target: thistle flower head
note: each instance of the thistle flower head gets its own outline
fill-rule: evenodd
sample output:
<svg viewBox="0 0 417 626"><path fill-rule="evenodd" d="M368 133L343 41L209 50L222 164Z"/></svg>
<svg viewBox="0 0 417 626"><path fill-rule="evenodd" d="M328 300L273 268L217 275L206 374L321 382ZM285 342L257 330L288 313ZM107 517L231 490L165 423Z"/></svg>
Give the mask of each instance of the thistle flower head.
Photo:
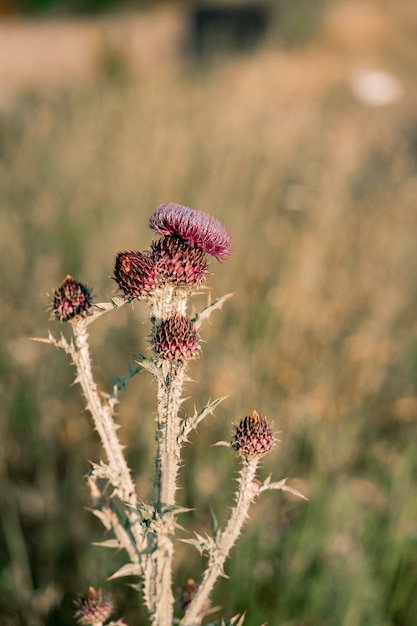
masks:
<svg viewBox="0 0 417 626"><path fill-rule="evenodd" d="M235 426L235 431L232 438L232 448L236 450L240 456L250 457L251 456L261 456L270 451L274 443L274 437L271 427L265 418L261 417L257 411L253 410L251 414L243 418L238 425Z"/></svg>
<svg viewBox="0 0 417 626"><path fill-rule="evenodd" d="M184 240L191 248L195 247L210 255L215 257L219 261L224 260L230 255L231 249L231 237L219 220L212 216L175 203L169 203L160 206L152 213L149 223L150 228L161 235L177 236Z"/></svg>
<svg viewBox="0 0 417 626"><path fill-rule="evenodd" d="M114 277L119 287L126 297L139 299L147 297L157 285L157 273L154 261L149 253L136 252L132 251L125 251L118 254L116 258L114 272Z"/></svg>
<svg viewBox="0 0 417 626"><path fill-rule="evenodd" d="M186 317L179 313L175 313L177 314L162 321L155 330L152 343L154 351L160 358L175 361L180 361L192 359L198 355L199 347L199 341L198 334L193 323Z"/></svg>
<svg viewBox="0 0 417 626"><path fill-rule="evenodd" d="M91 290L81 283L75 280L69 275L67 276L58 288L53 291L51 305L52 317L60 321L69 321L79 316L86 316L92 305L92 299Z"/></svg>
<svg viewBox="0 0 417 626"><path fill-rule="evenodd" d="M182 239L177 236L166 236L152 243L152 256L158 273L159 279L173 284L180 287L186 287L190 288L200 286L204 280L208 267L205 253L199 248L192 248Z"/></svg>
<svg viewBox="0 0 417 626"><path fill-rule="evenodd" d="M113 609L113 603L110 595L101 590L90 587L87 592L80 596L75 603L77 609L75 613L75 617L80 624L85 625L90 625L101 624L110 617Z"/></svg>

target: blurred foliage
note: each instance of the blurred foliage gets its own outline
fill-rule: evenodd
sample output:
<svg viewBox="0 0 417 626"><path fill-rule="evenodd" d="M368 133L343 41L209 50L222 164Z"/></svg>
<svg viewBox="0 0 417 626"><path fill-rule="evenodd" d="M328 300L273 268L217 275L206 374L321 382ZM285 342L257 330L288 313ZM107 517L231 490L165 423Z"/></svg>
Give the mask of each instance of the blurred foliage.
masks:
<svg viewBox="0 0 417 626"><path fill-rule="evenodd" d="M213 398L228 395L211 419L202 424L186 451L181 494L184 504L194 509L183 520L201 532L210 527L210 506L222 524L226 518L236 475L236 460L229 450L210 446L229 437L232 423L255 407L274 422L281 443L264 461L263 475L290 476L294 485L309 496L307 504L279 494L264 495L254 507L250 522L226 569L231 578L220 582L213 601L230 614L247 610L247 626L268 622L271 626L413 626L417 609L417 470L415 443L417 416L417 302L416 119L415 47L400 45L390 61L407 86L407 98L389 107L371 110L353 98L339 69L347 59L338 50L292 53L270 48L253 55L219 60L204 71L190 63L129 73L109 72L94 83L47 94L25 93L0 112L0 214L2 306L0 310L0 481L0 590L1 622L8 626L72 624L72 600L90 585L107 587L115 593L119 614L132 626L145 622L137 596L123 582L106 585L105 580L124 559L90 544L103 538L101 526L88 510L89 500L83 477L101 454L65 355L27 338L69 330L47 319L48 295L69 272L92 287L98 302L113 295L112 271L115 254L122 249L146 249L151 241L148 216L160 202L175 201L215 214L233 234L234 255L224 264L212 263L208 285L214 298L231 290L234 295L203 329L204 350L192 368L185 413ZM101 389L110 389L114 373L122 377L135 353L147 351L146 308L139 303L100 320L90 329L95 369ZM122 395L118 420L141 498L152 497L154 387L145 372L131 380ZM197 554L177 543L178 587L202 570ZM208 295L204 291L194 305L203 306Z"/></svg>
<svg viewBox="0 0 417 626"><path fill-rule="evenodd" d="M192 0L186 0L180 4L189 8L191 14L200 7L210 8L215 7L229 7L232 12L234 7L257 6L264 7L269 21L275 30L275 35L279 40L281 44L289 48L294 48L304 45L314 37L320 29L322 16L327 0L298 0L294 2L288 2L284 0L265 0L252 2L245 0L237 3L233 0L196 2ZM4 0L4 7L0 2L0 12L17 12L32 16L73 15L96 15L123 10L134 11L152 8L159 5L177 4L176 0Z"/></svg>
<svg viewBox="0 0 417 626"><path fill-rule="evenodd" d="M155 4L155 0L19 0L19 8L25 13L32 15L57 14L64 14L93 15L102 13L111 10L146 8L151 4Z"/></svg>
<svg viewBox="0 0 417 626"><path fill-rule="evenodd" d="M298 0L295 2L287 2L284 0L277 0L272 5L275 11L275 25L277 37L282 45L291 49L306 45L309 42L320 32L323 13L326 5L326 0Z"/></svg>

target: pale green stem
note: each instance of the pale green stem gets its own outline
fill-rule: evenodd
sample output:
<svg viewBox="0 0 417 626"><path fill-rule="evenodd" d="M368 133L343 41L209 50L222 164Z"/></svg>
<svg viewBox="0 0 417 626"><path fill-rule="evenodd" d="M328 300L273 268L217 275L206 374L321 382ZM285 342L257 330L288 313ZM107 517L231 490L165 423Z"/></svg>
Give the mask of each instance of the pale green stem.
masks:
<svg viewBox="0 0 417 626"><path fill-rule="evenodd" d="M237 495L236 502L226 526L223 532L218 532L215 547L210 551L209 562L195 596L189 605L184 616L180 622L180 626L198 626L201 622L204 615L204 611L215 583L219 576L223 574L225 562L231 549L235 543L248 516L249 507L258 492L258 485L254 483L259 457L244 458L239 480L239 489Z"/></svg>
<svg viewBox="0 0 417 626"><path fill-rule="evenodd" d="M145 587L152 591L148 594L154 597L154 610L151 614L152 626L172 626L173 621L174 599L172 588L172 565L174 550L172 538L175 530L175 513L166 509L174 506L180 462L181 445L179 438L181 421L179 415L182 398L182 391L185 379L186 362L176 362L160 360L162 378L158 378L157 409L157 427L156 431L157 449L155 461L155 477L154 481L157 513L162 516L157 528L157 551L153 563L153 570L150 579L145 580ZM151 320L155 329L163 320L178 313L185 315L186 311L187 293L179 290L169 284L153 295L151 306Z"/></svg>
<svg viewBox="0 0 417 626"><path fill-rule="evenodd" d="M172 626L173 617L174 597L172 591L172 563L174 551L172 539L175 528L175 513L165 510L175 505L175 498L180 460L180 445L179 441L180 419L178 415L181 402L186 364L182 362L162 362L163 380L158 380L157 445L157 451L155 463L155 475L156 507L158 512L162 517L158 532L158 544L157 557L155 561L154 582L156 605L152 623L159 626Z"/></svg>
<svg viewBox="0 0 417 626"><path fill-rule="evenodd" d="M162 321L175 314L176 313L186 314L186 308L188 295L187 291L179 289L173 285L167 284L153 292L152 298L149 302L151 309L151 320L157 325Z"/></svg>
<svg viewBox="0 0 417 626"><path fill-rule="evenodd" d="M156 557L153 563L152 579L153 599L153 609L150 614L152 626L172 626L173 622L174 597L172 590L172 563L174 552L174 548L172 540L173 529L166 524L164 524L158 533Z"/></svg>
<svg viewBox="0 0 417 626"><path fill-rule="evenodd" d="M140 524L141 519L136 509L137 503L135 488L123 452L123 448L117 436L117 426L113 419L113 407L108 403L102 403L92 373L87 330L83 319L72 324L75 342L75 348L71 349L71 355L77 370L77 381L81 386L87 402L87 408L91 414L96 429L100 437L107 459L109 467L108 479L115 488L121 501L127 505L126 514L130 523L130 527L136 543L136 552L138 563L141 558L140 553L143 548L144 542L143 530Z"/></svg>
<svg viewBox="0 0 417 626"><path fill-rule="evenodd" d="M175 504L175 496L180 459L180 447L178 439L180 430L180 420L178 415L181 402L186 366L184 362L163 362L163 381L158 381L158 396L157 441L158 446L156 462L157 462L155 487L156 491L156 502L160 510Z"/></svg>

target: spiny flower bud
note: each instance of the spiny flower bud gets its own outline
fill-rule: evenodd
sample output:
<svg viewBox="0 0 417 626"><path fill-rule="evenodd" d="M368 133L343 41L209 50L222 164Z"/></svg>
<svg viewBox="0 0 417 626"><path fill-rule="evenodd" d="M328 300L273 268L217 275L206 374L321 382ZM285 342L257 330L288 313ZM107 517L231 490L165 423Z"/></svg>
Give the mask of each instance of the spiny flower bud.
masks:
<svg viewBox="0 0 417 626"><path fill-rule="evenodd" d="M179 313L161 322L154 332L153 341L153 347L154 351L160 358L175 361L180 361L192 359L197 356L199 349L199 343L198 334L193 323L186 317Z"/></svg>
<svg viewBox="0 0 417 626"><path fill-rule="evenodd" d="M265 454L270 451L274 443L274 438L271 427L265 418L261 417L257 411L253 410L251 414L242 419L239 424L235 426L235 431L232 438L232 448L236 450L240 456L260 456Z"/></svg>
<svg viewBox="0 0 417 626"><path fill-rule="evenodd" d="M182 610L184 611L188 606L194 597L198 587L194 580L190 578L186 582L184 586L182 587L179 598L179 603Z"/></svg>
<svg viewBox="0 0 417 626"><path fill-rule="evenodd" d="M69 321L79 316L83 316L87 315L89 310L92 306L92 298L90 289L81 283L76 281L69 275L67 276L58 288L54 290L51 305L52 317L60 321Z"/></svg>
<svg viewBox="0 0 417 626"><path fill-rule="evenodd" d="M198 589L197 583L191 578L186 581L186 583L182 588L178 600L180 608L185 611L195 596ZM203 605L201 611L204 614L210 607L210 603L208 599Z"/></svg>
<svg viewBox="0 0 417 626"><path fill-rule="evenodd" d="M85 625L90 625L101 624L110 617L113 609L113 603L110 595L104 592L100 589L89 587L88 591L79 597L75 604L77 608L75 615L75 617L80 624Z"/></svg>
<svg viewBox="0 0 417 626"><path fill-rule="evenodd" d="M160 280L164 280L180 287L195 287L201 285L204 279L208 266L205 253L199 248L192 248L182 239L176 236L166 236L161 239L152 243L152 258L154 259Z"/></svg>
<svg viewBox="0 0 417 626"><path fill-rule="evenodd" d="M127 251L118 253L115 263L114 277L119 287L128 298L143 298L149 295L155 289L157 282L157 274L154 262L149 253Z"/></svg>
<svg viewBox="0 0 417 626"><path fill-rule="evenodd" d="M219 261L224 260L230 255L231 249L231 237L219 220L212 216L175 203L170 203L159 206L152 214L149 223L150 228L161 235L177 236L184 240L191 248L195 247L200 249L204 252L213 256Z"/></svg>

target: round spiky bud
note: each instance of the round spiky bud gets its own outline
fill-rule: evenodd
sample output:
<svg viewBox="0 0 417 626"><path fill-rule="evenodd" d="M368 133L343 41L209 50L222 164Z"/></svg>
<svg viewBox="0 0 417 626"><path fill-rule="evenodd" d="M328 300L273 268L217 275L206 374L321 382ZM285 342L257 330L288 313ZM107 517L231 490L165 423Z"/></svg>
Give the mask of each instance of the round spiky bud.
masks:
<svg viewBox="0 0 417 626"><path fill-rule="evenodd" d="M274 437L271 427L265 418L261 417L257 411L253 410L251 414L243 418L238 425L235 426L235 431L232 438L232 447L242 456L260 456L265 454L270 451L274 443Z"/></svg>
<svg viewBox="0 0 417 626"><path fill-rule="evenodd" d="M176 236L166 236L152 243L152 257L154 260L160 280L164 280L180 287L195 287L200 285L204 280L208 267L205 253L199 248L192 248L182 239Z"/></svg>
<svg viewBox="0 0 417 626"><path fill-rule="evenodd" d="M149 253L127 251L118 253L115 263L114 277L119 287L126 297L139 299L147 297L155 288L157 283L157 274L155 264Z"/></svg>
<svg viewBox="0 0 417 626"><path fill-rule="evenodd" d="M75 603L76 607L75 617L80 624L85 625L90 625L101 624L109 618L113 609L113 603L110 595L104 592L100 589L89 587L88 591L79 597Z"/></svg>
<svg viewBox="0 0 417 626"><path fill-rule="evenodd" d="M76 281L69 274L58 288L54 290L51 303L52 317L60 321L69 321L79 316L86 316L92 306L92 299L91 290L81 283Z"/></svg>
<svg viewBox="0 0 417 626"><path fill-rule="evenodd" d="M186 317L179 313L175 313L177 314L162 321L156 329L153 338L153 347L154 351L160 358L169 360L178 361L193 359L198 355L199 347L199 338L194 324Z"/></svg>
<svg viewBox="0 0 417 626"><path fill-rule="evenodd" d="M213 256L219 261L224 260L230 255L231 249L231 237L219 220L212 216L175 203L168 203L160 206L152 213L149 223L150 228L161 235L177 236L184 240L191 247L195 247L200 249L204 252Z"/></svg>

